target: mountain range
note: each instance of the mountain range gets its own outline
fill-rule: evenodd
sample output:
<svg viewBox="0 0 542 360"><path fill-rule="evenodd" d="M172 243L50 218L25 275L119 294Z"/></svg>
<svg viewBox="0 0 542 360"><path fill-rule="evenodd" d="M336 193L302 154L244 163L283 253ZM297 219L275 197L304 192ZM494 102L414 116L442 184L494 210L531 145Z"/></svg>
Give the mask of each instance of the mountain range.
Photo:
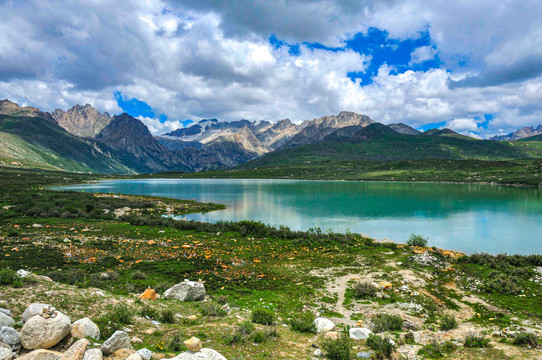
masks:
<svg viewBox="0 0 542 360"><path fill-rule="evenodd" d="M83 172L128 174L173 171L185 172L232 168L244 164L244 168L311 161L315 159L392 160L435 158L440 159L510 159L540 157L539 147L530 145L541 140L537 135L542 128L525 128L511 134L506 140L524 140L514 143L473 139L448 129L433 129L422 132L400 123L386 125L376 122L365 115L345 111L296 124L286 118L277 122L240 120L227 122L214 119L204 119L192 125L158 136L153 136L141 121L125 113L117 116L101 113L90 105L76 105L66 111L56 109L51 114L32 107L21 107L7 99L0 102L0 165L54 169Z"/></svg>

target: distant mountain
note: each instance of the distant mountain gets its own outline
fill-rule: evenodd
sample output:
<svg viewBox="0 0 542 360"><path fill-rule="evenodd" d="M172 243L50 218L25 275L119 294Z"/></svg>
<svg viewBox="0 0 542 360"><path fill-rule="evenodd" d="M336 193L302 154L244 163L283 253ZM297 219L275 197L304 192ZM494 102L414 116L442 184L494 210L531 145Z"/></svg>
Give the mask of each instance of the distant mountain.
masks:
<svg viewBox="0 0 542 360"><path fill-rule="evenodd" d="M522 139L527 137L531 137L537 135L542 134L542 125L538 125L535 129L533 126L528 127L524 127L516 131L506 135L493 136L488 140L505 141L513 141Z"/></svg>
<svg viewBox="0 0 542 360"><path fill-rule="evenodd" d="M421 132L405 124L401 123L396 123L392 124L388 124L387 126L399 133L407 135L417 135L421 133Z"/></svg>
<svg viewBox="0 0 542 360"><path fill-rule="evenodd" d="M319 142L339 128L343 128L349 126L359 126L363 127L375 122L367 116L358 114L353 112L348 112L344 111L336 115L326 116L312 120L306 123L302 130L282 146L282 148L289 148Z"/></svg>
<svg viewBox="0 0 542 360"><path fill-rule="evenodd" d="M240 166L243 169L256 168L260 169L269 168L287 169L291 167L304 168L312 166L311 164L324 164L335 161L392 161L430 159L460 159L501 160L540 157L540 151L504 143L476 139L461 135L449 129L433 129L416 136L408 135L396 132L391 127L378 123L373 123L356 131L354 135L347 136L356 130L356 126L345 127L328 136L322 141L293 148L283 148Z"/></svg>
<svg viewBox="0 0 542 360"><path fill-rule="evenodd" d="M96 109L87 103L85 106L77 105L74 106L65 112L63 110L57 109L51 115L58 124L69 132L77 136L91 138L95 137L102 130L111 122L112 118L107 112L101 113Z"/></svg>
<svg viewBox="0 0 542 360"><path fill-rule="evenodd" d="M189 168L183 164L174 154L160 144L152 135L146 126L139 120L125 113L118 116L114 116L110 123L95 137L96 140L118 151L121 155L121 161L137 172L147 172L168 171L172 170L181 171L189 171Z"/></svg>
<svg viewBox="0 0 542 360"><path fill-rule="evenodd" d="M30 107L21 107L17 104L6 99L4 100L0 100L0 114L2 115L17 116L36 117L44 119L51 121L55 121L49 113L43 112L36 108Z"/></svg>

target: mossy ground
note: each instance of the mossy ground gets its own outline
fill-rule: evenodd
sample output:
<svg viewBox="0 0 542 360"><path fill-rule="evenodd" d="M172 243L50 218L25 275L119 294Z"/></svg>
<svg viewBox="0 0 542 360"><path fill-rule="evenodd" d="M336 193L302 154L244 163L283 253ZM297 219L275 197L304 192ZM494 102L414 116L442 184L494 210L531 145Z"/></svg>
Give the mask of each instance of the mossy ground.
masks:
<svg viewBox="0 0 542 360"><path fill-rule="evenodd" d="M374 316L385 313L397 315L419 327L423 344L435 339L454 341L460 345L467 333L474 331L490 339L492 348L468 349L461 346L446 356L452 359L534 359L542 357L542 350L513 346L510 339L490 336L493 331L542 330L542 291L536 269L542 262L541 257L463 257L451 252L392 244L381 244L358 235L293 233L262 236L260 230L222 231L203 226L189 231L181 227L158 225L135 225L137 219L158 219L168 208L174 212L207 211L220 207L215 205L165 199L133 196L104 197L81 193L54 192L45 189L46 185L93 180L90 176L48 172L22 172L4 169L1 173L0 207L0 268L23 269L52 277L56 282L25 283L22 287L0 286L1 297L18 320L29 302L48 302L75 319L86 316L96 321L110 311L117 302L128 305L136 315L129 334L144 340L138 347L147 347L160 354L179 353L183 346L173 348L171 343L175 336L185 339L196 336L229 359L309 359L314 349L311 344L321 344L321 337L315 334L301 334L290 329L288 319L305 309L330 318L340 327L362 325L371 326ZM161 299L154 301L139 301L137 295L150 286L160 292L186 278L204 281L211 303L227 302L232 311L223 317L201 315L200 303L183 303ZM228 338L242 321L250 319L251 310L262 307L273 309L277 320L274 328L279 335L260 343L249 341L229 344ZM391 283L391 290L377 292L375 298L355 299L350 289L353 283L362 280ZM139 315L145 305L157 310L172 309L176 315L174 324L157 325ZM403 343L404 330L381 333L396 340L402 355L415 354L422 345ZM439 325L444 314L454 314L458 323L458 329L441 331ZM492 282L497 278L508 279L519 287L520 293L513 287L497 289ZM115 218L114 210L126 206L134 209L130 218ZM428 265L416 260L427 251L437 263ZM353 341L352 353L369 350L363 341ZM42 217L43 210L58 210L59 216ZM256 325L257 330L266 330L265 326ZM196 320L190 320L189 315L197 315ZM400 290L406 283L409 290Z"/></svg>

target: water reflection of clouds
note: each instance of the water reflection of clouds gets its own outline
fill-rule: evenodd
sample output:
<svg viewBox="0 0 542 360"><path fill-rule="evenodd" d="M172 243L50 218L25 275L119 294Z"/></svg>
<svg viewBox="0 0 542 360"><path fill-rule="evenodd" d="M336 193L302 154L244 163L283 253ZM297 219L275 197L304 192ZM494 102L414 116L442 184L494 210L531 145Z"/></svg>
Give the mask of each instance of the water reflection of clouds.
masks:
<svg viewBox="0 0 542 360"><path fill-rule="evenodd" d="M542 245L537 241L542 229L540 218L542 214L542 191L538 189L518 189L477 185L341 182L262 180L198 180L155 179L147 180L109 181L69 187L76 190L152 195L226 204L226 209L204 214L191 214L184 218L202 221L228 220L235 221L250 219L276 225L285 225L297 230L305 230L314 227L343 233L346 229L378 238L388 238L398 241L405 241L411 233L419 233L431 237L431 245L471 252L479 251L519 253L542 252Z"/></svg>

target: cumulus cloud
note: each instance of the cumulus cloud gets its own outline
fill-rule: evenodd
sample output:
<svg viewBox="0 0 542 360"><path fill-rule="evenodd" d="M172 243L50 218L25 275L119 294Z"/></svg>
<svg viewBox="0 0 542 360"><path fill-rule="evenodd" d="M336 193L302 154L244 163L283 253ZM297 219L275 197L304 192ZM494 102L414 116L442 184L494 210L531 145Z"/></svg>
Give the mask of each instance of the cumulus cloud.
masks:
<svg viewBox="0 0 542 360"><path fill-rule="evenodd" d="M113 93L119 91L128 98L136 98L149 104L156 114L166 114L170 120L164 123L152 118L141 118L157 134L180 127L178 120L215 117L228 120L244 118L275 121L288 117L297 122L346 110L362 112L383 123L404 122L415 127L443 121L461 131L477 132L485 136L542 122L542 24L539 20L542 10L535 0L499 4L486 0L464 2L401 0L351 2L327 0L265 0L197 1L173 0L121 1L114 4L104 0L77 2L29 0L24 2L0 1L0 97L49 110L87 103L112 114L121 112ZM443 68L400 72L384 63L369 85L351 80L349 73L364 73L372 61L373 53L346 48L345 41L359 32L366 32L372 26L388 31L390 39L417 38L422 30L429 33L433 45L419 47L412 52L410 65L433 59L437 52ZM495 115L487 128L474 127L472 120L489 113ZM288 46L273 46L268 40L271 35L299 47L294 54ZM309 46L314 41L337 49Z"/></svg>

